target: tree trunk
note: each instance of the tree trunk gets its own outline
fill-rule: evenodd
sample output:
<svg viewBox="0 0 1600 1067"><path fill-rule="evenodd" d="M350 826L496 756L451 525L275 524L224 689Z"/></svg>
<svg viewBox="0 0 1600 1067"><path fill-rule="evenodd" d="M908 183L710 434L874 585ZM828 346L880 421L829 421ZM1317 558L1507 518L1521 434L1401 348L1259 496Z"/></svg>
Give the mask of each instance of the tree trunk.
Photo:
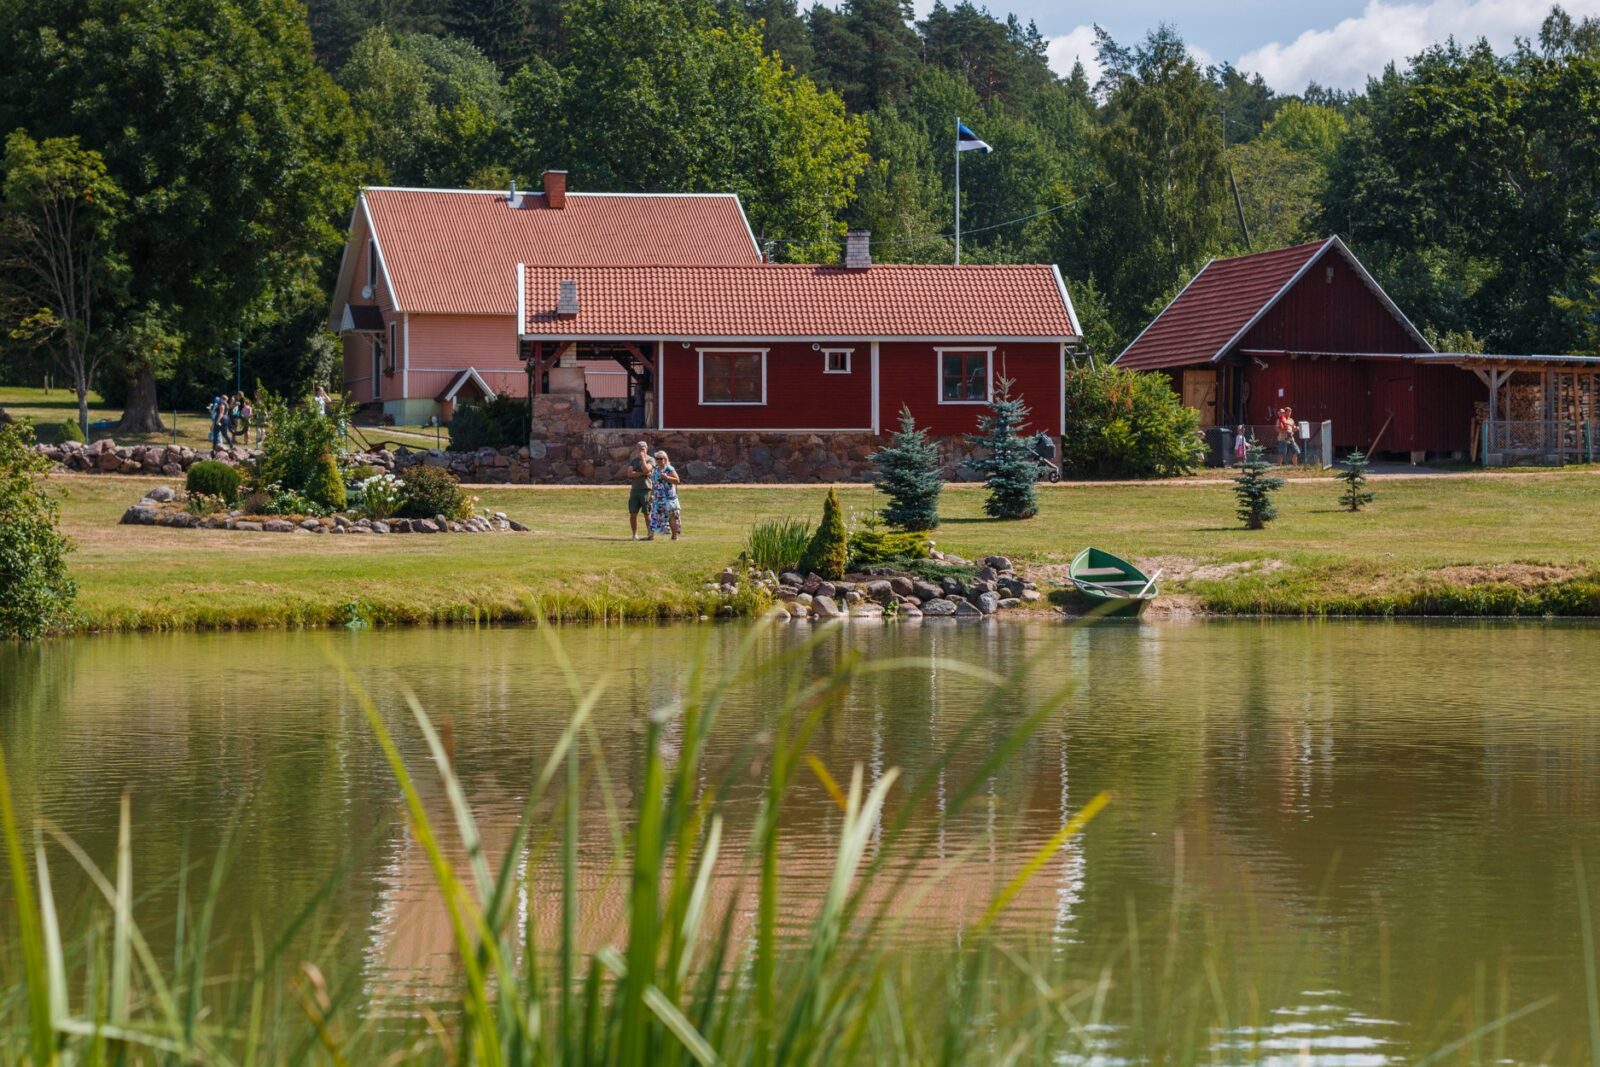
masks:
<svg viewBox="0 0 1600 1067"><path fill-rule="evenodd" d="M166 428L161 420L155 380L152 369L142 365L135 374L126 402L124 413L114 428L116 434L145 434L165 432Z"/></svg>
<svg viewBox="0 0 1600 1067"><path fill-rule="evenodd" d="M87 397L89 389L87 377L78 372L74 377L78 404L78 418L80 431L85 441L89 439L88 434L89 426Z"/></svg>

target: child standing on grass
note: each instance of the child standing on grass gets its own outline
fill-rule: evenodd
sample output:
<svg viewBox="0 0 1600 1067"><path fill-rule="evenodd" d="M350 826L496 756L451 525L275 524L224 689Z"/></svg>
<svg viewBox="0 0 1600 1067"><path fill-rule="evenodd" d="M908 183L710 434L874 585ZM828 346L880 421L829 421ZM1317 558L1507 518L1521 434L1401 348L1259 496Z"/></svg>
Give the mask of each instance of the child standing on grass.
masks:
<svg viewBox="0 0 1600 1067"><path fill-rule="evenodd" d="M679 539L681 530L680 517L680 506L677 494L678 475L665 451L657 451L654 456L654 466L651 476L652 492L648 524L652 537L658 533L665 534L670 531L672 541Z"/></svg>

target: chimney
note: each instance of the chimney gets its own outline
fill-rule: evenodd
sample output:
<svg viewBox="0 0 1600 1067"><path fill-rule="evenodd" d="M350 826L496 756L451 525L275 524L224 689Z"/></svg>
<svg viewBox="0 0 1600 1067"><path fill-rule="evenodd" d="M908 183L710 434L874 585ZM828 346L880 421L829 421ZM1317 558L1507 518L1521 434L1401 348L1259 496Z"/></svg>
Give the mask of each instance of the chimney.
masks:
<svg viewBox="0 0 1600 1067"><path fill-rule="evenodd" d="M846 233L843 267L848 270L868 270L872 264L870 249L870 230L851 230Z"/></svg>
<svg viewBox="0 0 1600 1067"><path fill-rule="evenodd" d="M577 316L579 312L579 303L577 281L572 279L564 279L559 282L559 292L556 312L559 317L569 318Z"/></svg>
<svg viewBox="0 0 1600 1067"><path fill-rule="evenodd" d="M543 176L545 207L553 209L564 209L567 184L567 171L563 169L545 170Z"/></svg>

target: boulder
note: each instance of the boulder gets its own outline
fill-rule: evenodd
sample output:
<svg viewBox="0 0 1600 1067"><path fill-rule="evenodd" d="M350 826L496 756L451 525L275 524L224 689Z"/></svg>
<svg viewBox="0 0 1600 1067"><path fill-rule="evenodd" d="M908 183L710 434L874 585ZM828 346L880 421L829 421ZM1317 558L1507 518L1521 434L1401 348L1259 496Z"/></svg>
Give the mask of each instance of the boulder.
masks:
<svg viewBox="0 0 1600 1067"><path fill-rule="evenodd" d="M121 520L121 524L140 525L152 525L156 523L158 515L157 509L150 506L133 505L125 512Z"/></svg>
<svg viewBox="0 0 1600 1067"><path fill-rule="evenodd" d="M824 597L833 598L837 598L839 595L836 584L822 580L817 587L813 595L819 598Z"/></svg>
<svg viewBox="0 0 1600 1067"><path fill-rule="evenodd" d="M998 606L999 610L1013 610L1021 607L1023 602L1018 598L1005 598L998 601Z"/></svg>
<svg viewBox="0 0 1600 1067"><path fill-rule="evenodd" d="M388 524L382 521L373 521L370 526L371 532L375 534L388 534L391 532Z"/></svg>
<svg viewBox="0 0 1600 1067"><path fill-rule="evenodd" d="M412 532L428 534L432 534L441 532L441 528L434 519L418 519L411 522Z"/></svg>
<svg viewBox="0 0 1600 1067"><path fill-rule="evenodd" d="M292 523L286 519L276 518L267 521L262 524L262 530L269 532L278 532L285 533L293 531L297 527Z"/></svg>
<svg viewBox="0 0 1600 1067"><path fill-rule="evenodd" d="M976 576L978 580L992 582L998 578L998 574L994 568L985 565L979 568Z"/></svg>
<svg viewBox="0 0 1600 1067"><path fill-rule="evenodd" d="M967 601L963 600L956 603L955 608L955 615L958 617L982 617L983 613L979 608Z"/></svg>
<svg viewBox="0 0 1600 1067"><path fill-rule="evenodd" d="M911 578L904 576L896 576L889 579L890 587L895 594L901 596L909 596L914 595L914 584Z"/></svg>
<svg viewBox="0 0 1600 1067"><path fill-rule="evenodd" d="M926 616L947 617L956 615L958 611L957 603L949 599L935 598L924 602L921 607L922 614Z"/></svg>
<svg viewBox="0 0 1600 1067"><path fill-rule="evenodd" d="M941 579L940 586L943 596L948 597L960 597L964 595L963 585L959 579L947 576Z"/></svg>
<svg viewBox="0 0 1600 1067"><path fill-rule="evenodd" d="M864 591L867 598L880 602L894 598L894 589L888 580L879 579L866 583Z"/></svg>
<svg viewBox="0 0 1600 1067"><path fill-rule="evenodd" d="M921 618L924 614L920 607L913 605L903 605L899 613L902 618Z"/></svg>
<svg viewBox="0 0 1600 1067"><path fill-rule="evenodd" d="M1025 603L1036 603L1043 600L1043 595L1035 589L1024 589L1021 595L1020 600Z"/></svg>
<svg viewBox="0 0 1600 1067"><path fill-rule="evenodd" d="M1006 576L999 579L997 583L997 591L1006 597L1017 598L1021 596L1025 589L1021 581L1014 577Z"/></svg>
<svg viewBox="0 0 1600 1067"><path fill-rule="evenodd" d="M309 532L316 529L321 525L317 519L313 518L306 518L299 523L299 526Z"/></svg>
<svg viewBox="0 0 1600 1067"><path fill-rule="evenodd" d="M232 521L230 528L238 531L253 532L262 532L264 528L262 522L250 520L237 519Z"/></svg>
<svg viewBox="0 0 1600 1067"><path fill-rule="evenodd" d="M508 523L511 530L515 532L529 532L529 527L515 520L508 520Z"/></svg>
<svg viewBox="0 0 1600 1067"><path fill-rule="evenodd" d="M1012 571L1014 568L1011 560L1007 557L995 555L987 557L983 560L984 565L998 572L1003 572Z"/></svg>
<svg viewBox="0 0 1600 1067"><path fill-rule="evenodd" d="M819 595L814 599L813 608L818 616L824 618L834 618L842 616L846 613L838 607L832 597L825 595Z"/></svg>
<svg viewBox="0 0 1600 1067"><path fill-rule="evenodd" d="M993 592L983 592L976 597L976 605L981 612L986 615L994 614L999 609L999 599Z"/></svg>
<svg viewBox="0 0 1600 1067"><path fill-rule="evenodd" d="M779 578L780 583L787 586L800 587L805 583L805 577L793 571L782 572Z"/></svg>
<svg viewBox="0 0 1600 1067"><path fill-rule="evenodd" d="M912 595L920 601L926 601L938 598L943 595L941 587L930 582L917 580L912 583Z"/></svg>
<svg viewBox="0 0 1600 1067"><path fill-rule="evenodd" d="M153 488L146 494L147 498L159 502L166 502L174 500L176 496L176 491L169 486L161 485Z"/></svg>

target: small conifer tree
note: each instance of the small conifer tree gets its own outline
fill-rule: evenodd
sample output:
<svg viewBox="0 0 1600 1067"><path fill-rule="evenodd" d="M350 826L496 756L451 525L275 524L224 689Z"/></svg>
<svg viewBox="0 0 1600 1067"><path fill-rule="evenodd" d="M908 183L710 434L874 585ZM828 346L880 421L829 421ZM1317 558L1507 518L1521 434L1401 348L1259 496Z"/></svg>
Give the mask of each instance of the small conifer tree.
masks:
<svg viewBox="0 0 1600 1067"><path fill-rule="evenodd" d="M1277 517L1277 508L1271 496L1284 485L1284 479L1268 474L1273 466L1266 460L1262 447L1251 447L1240 473L1235 479L1235 492L1239 502L1237 514L1247 529L1260 529Z"/></svg>
<svg viewBox="0 0 1600 1067"><path fill-rule="evenodd" d="M881 513L884 521L903 530L918 532L932 530L939 526L938 507L943 481L938 446L928 439L926 430L918 429L909 408L903 405L900 414L900 430L893 435L893 443L875 453L872 458L877 467L875 487L890 498Z"/></svg>
<svg viewBox="0 0 1600 1067"><path fill-rule="evenodd" d="M989 494L984 506L986 514L999 519L1028 519L1038 514L1038 506L1035 491L1038 466L1030 443L1032 439L1024 434L1029 411L1022 399L1010 396L1011 380L1003 378L998 381L998 393L990 401L987 413L979 419L979 434L967 436L969 444L989 450L989 458L973 461L974 466L985 473Z"/></svg>
<svg viewBox="0 0 1600 1067"><path fill-rule="evenodd" d="M1344 483L1344 487L1338 501L1350 511L1355 512L1374 499L1374 494L1366 489L1369 458L1359 450L1355 450L1347 457L1345 468L1337 472L1336 477Z"/></svg>
<svg viewBox="0 0 1600 1067"><path fill-rule="evenodd" d="M825 579L836 580L843 578L846 571L848 555L847 535L840 505L835 490L830 488L824 507L822 520L812 538L800 563L800 570L805 573L814 573Z"/></svg>

